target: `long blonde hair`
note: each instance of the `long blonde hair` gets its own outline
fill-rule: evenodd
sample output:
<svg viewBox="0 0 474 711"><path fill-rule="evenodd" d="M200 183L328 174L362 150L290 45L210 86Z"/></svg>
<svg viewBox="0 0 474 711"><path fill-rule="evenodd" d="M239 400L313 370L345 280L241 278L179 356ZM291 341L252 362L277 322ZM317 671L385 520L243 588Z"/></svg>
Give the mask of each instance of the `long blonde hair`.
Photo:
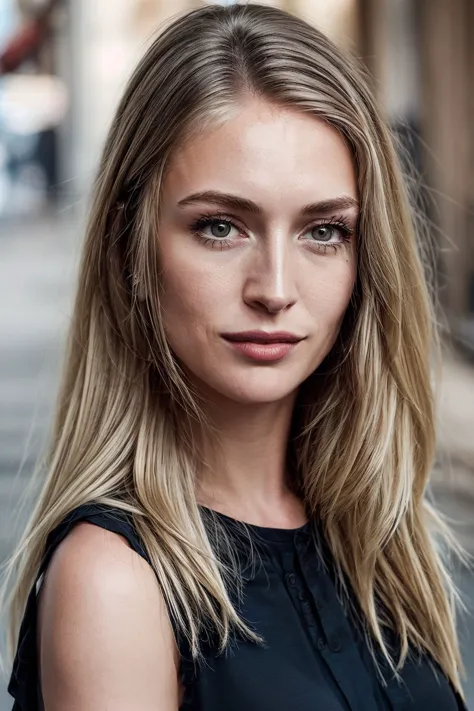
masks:
<svg viewBox="0 0 474 711"><path fill-rule="evenodd" d="M435 401L431 379L439 346L427 272L423 268L425 247L416 237L409 201L391 136L372 97L362 70L314 27L276 8L254 4L228 6L209 5L176 17L153 42L128 83L109 132L98 173L83 251L66 359L49 453L45 460L46 479L27 528L8 566L5 585L12 576L10 645L14 647L25 602L43 556L47 535L75 506L95 501L129 510L146 547L170 610L198 659L200 633L211 624L224 648L234 626L250 639L259 640L234 610L226 584L226 570L215 554L196 501L194 474L200 458L193 431L210 426L191 384L167 344L160 315L159 211L160 188L170 156L183 141L226 118L249 95L321 118L338 129L352 150L361 194L357 282L338 341L322 365L300 388L288 451L294 466L294 484L311 514L319 516L341 577L350 581L371 635L393 668L402 666L410 645L429 652L459 691L461 662L454 620L455 589L432 536L432 526L449 541L444 521L426 501L425 492L435 453ZM384 625L391 625L402 642L399 660L392 660L385 641Z"/></svg>

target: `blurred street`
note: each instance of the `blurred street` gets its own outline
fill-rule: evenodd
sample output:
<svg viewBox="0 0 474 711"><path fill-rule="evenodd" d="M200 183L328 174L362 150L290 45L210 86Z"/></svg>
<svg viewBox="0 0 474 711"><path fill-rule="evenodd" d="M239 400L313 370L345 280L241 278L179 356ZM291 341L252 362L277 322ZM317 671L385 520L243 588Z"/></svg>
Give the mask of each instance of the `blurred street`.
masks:
<svg viewBox="0 0 474 711"><path fill-rule="evenodd" d="M28 499L23 513L19 515L18 507L19 499L29 480L32 465L47 431L51 406L54 398L61 350L69 315L77 261L82 236L80 221L71 208L54 217L0 223L0 330L2 337L0 348L0 390L2 394L0 408L0 559L4 560L20 530L28 509ZM474 369L452 355L446 358L440 410L440 443L443 468L438 468L433 478L433 488L436 499L448 516L458 523L456 529L464 545L474 554ZM466 684L470 706L474 709L474 616L460 622L469 678ZM464 571L457 577L469 608L474 610L474 576ZM0 686L0 711L11 710L10 701L3 682Z"/></svg>
<svg viewBox="0 0 474 711"><path fill-rule="evenodd" d="M76 255L80 237L75 229L77 218L64 215L62 219L49 218L20 222L0 221L0 248L3 256L0 262L0 328L2 335L0 350L0 390L2 394L0 412L0 550L2 558L9 545L11 531L8 513L16 508L17 496L23 491L41 442L47 432L48 422L57 376L62 343L69 315Z"/></svg>

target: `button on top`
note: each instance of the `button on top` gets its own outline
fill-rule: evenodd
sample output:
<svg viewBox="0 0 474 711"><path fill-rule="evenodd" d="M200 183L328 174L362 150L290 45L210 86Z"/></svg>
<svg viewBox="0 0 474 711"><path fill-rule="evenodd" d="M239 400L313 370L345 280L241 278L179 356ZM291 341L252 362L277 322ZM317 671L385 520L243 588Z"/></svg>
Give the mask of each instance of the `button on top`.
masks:
<svg viewBox="0 0 474 711"><path fill-rule="evenodd" d="M290 585L295 585L296 583L296 578L295 574L291 573L287 575L287 579Z"/></svg>

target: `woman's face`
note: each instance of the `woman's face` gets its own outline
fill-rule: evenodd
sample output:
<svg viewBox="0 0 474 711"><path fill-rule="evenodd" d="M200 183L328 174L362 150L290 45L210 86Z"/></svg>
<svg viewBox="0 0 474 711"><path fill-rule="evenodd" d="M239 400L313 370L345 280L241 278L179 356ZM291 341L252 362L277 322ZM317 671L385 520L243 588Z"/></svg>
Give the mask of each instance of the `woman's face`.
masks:
<svg viewBox="0 0 474 711"><path fill-rule="evenodd" d="M316 369L333 346L353 290L356 274L357 189L351 153L337 131L321 120L285 109L277 109L262 101L252 100L234 118L188 142L172 158L163 186L159 239L164 326L171 349L203 394L247 404L276 402L290 395ZM231 342L225 335L257 330L268 333L286 331L302 339L296 343L276 346Z"/></svg>

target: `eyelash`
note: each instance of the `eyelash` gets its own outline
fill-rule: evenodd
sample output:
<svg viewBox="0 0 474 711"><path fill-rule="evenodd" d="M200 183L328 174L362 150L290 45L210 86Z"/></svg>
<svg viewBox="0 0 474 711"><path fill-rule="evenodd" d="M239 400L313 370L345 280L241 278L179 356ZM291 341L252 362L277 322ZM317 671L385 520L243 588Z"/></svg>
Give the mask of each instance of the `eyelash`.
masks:
<svg viewBox="0 0 474 711"><path fill-rule="evenodd" d="M209 245L213 248L223 249L232 245L233 240L225 238L221 239L207 237L202 234L202 230L214 222L226 223L242 232L241 228L235 223L234 218L224 214L209 213L201 216L190 225L190 229L204 245ZM343 216L324 220L320 220L307 227L307 231L315 227L331 227L341 231L343 238L341 242L333 243L327 243L309 240L307 241L312 242L317 251L324 254L331 248L335 253L346 243L350 242L354 231Z"/></svg>

